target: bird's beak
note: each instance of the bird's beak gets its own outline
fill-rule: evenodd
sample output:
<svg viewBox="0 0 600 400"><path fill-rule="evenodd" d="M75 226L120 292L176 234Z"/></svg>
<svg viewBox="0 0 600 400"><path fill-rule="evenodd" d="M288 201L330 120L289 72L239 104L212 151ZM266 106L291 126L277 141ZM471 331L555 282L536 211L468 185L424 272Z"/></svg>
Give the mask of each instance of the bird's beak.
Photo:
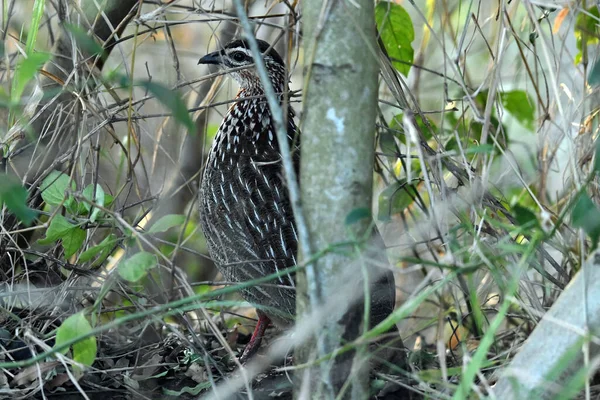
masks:
<svg viewBox="0 0 600 400"><path fill-rule="evenodd" d="M201 64L213 64L217 65L222 63L222 55L220 51L216 51L208 54L203 57L198 61L198 65Z"/></svg>

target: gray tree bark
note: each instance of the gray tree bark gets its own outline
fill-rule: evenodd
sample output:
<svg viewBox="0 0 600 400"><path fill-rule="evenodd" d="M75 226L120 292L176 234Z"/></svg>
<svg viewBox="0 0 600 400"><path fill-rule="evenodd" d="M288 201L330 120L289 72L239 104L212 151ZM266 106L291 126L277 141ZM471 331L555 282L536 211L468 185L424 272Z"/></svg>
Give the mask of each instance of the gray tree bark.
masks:
<svg viewBox="0 0 600 400"><path fill-rule="evenodd" d="M336 1L306 0L303 4L305 59L305 84L303 108L300 181L302 202L307 220L313 251L322 250L333 244L356 239L367 231L371 218L363 218L351 224L345 224L346 217L356 209L371 210L374 149L374 135L378 89L377 78L378 74L373 3L369 0L353 1ZM320 310L310 310L307 290L307 275L301 270L298 275L298 315L317 320L315 332L317 347L312 343L304 344L297 352L297 362L307 363L334 351L343 343L354 339L361 334L363 307L348 307L354 295L362 292L362 271L355 246L346 245L315 260L316 281L311 284L317 289L322 300ZM367 399L368 381L368 362L359 359L359 351L338 355L333 362L326 362L299 373L300 384L296 397L304 397L303 388L310 388L310 398L332 398L344 390L343 398Z"/></svg>

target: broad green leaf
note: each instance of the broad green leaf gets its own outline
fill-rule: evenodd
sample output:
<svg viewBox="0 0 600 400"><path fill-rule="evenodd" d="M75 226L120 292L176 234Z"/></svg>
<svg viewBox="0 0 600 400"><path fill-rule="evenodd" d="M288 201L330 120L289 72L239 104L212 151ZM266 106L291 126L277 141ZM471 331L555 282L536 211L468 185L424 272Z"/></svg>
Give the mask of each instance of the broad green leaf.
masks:
<svg viewBox="0 0 600 400"><path fill-rule="evenodd" d="M100 206L104 206L105 200L105 195L104 191L100 185L96 184L96 192L94 198L94 185L90 184L85 188L83 192L83 196L90 201L95 203ZM90 221L95 222L98 214L101 210L97 208L92 207L90 203L84 201L83 205L88 212L93 208L92 213L91 212Z"/></svg>
<svg viewBox="0 0 600 400"><path fill-rule="evenodd" d="M113 234L108 235L102 242L95 246L81 253L79 257L79 262L86 262L90 260L98 254L105 251L110 251L118 241L117 236Z"/></svg>
<svg viewBox="0 0 600 400"><path fill-rule="evenodd" d="M396 3L385 1L380 1L375 8L375 16L378 32L385 48L392 61L393 66L400 72L407 76L414 58L414 51L411 44L414 39L414 30L412 22L409 15L403 7Z"/></svg>
<svg viewBox="0 0 600 400"><path fill-rule="evenodd" d="M59 214L56 214L52 219L48 228L47 229L45 238L38 240L39 243L43 245L52 243L58 240L63 238L70 230L78 227L68 222L66 218Z"/></svg>
<svg viewBox="0 0 600 400"><path fill-rule="evenodd" d="M77 251L80 249L86 237L86 232L78 226L70 223L66 218L59 214L58 214L53 217L47 230L45 238L38 240L38 243L44 245L53 243L61 239L65 253L65 257L69 258Z"/></svg>
<svg viewBox="0 0 600 400"><path fill-rule="evenodd" d="M114 197L112 195L108 194L105 193L105 207L109 207L114 201Z"/></svg>
<svg viewBox="0 0 600 400"><path fill-rule="evenodd" d="M535 109L533 105L533 102L525 91L521 90L512 91L500 93L500 98L505 110L513 116L522 125L533 133L534 129Z"/></svg>
<svg viewBox="0 0 600 400"><path fill-rule="evenodd" d="M65 198L65 192L69 189L74 192L75 188L75 184L71 180L69 176L58 171L52 171L43 181L41 187L43 200L48 204L53 206L57 206L61 204Z"/></svg>
<svg viewBox="0 0 600 400"><path fill-rule="evenodd" d="M138 84L146 89L150 92L167 108L171 111L175 120L185 126L190 133L194 133L194 124L189 114L189 112L184 101L178 93L172 89L158 83L150 81L139 81Z"/></svg>
<svg viewBox="0 0 600 400"><path fill-rule="evenodd" d="M84 50L87 56L103 55L104 51L103 47L87 32L78 25L70 24L64 24L66 30L70 32L73 38L78 45L78 47Z"/></svg>
<svg viewBox="0 0 600 400"><path fill-rule="evenodd" d="M82 339L71 345L73 360L85 365L91 366L95 360L97 351L96 337L92 336L83 338L83 336L88 335L93 329L81 311L66 319L57 330L55 345L56 347L80 337ZM65 355L68 350L65 350L61 352Z"/></svg>
<svg viewBox="0 0 600 400"><path fill-rule="evenodd" d="M79 250L82 246L86 238L86 231L78 227L73 227L64 234L62 238L62 244L65 251L65 257L69 258Z"/></svg>
<svg viewBox="0 0 600 400"><path fill-rule="evenodd" d="M145 276L150 269L154 268L157 264L157 259L155 255L147 252L140 252L125 260L120 263L118 269L119 275L124 279L131 282L137 282Z"/></svg>
<svg viewBox="0 0 600 400"><path fill-rule="evenodd" d="M166 215L162 217L156 222L151 227L148 232L153 233L165 232L170 229L176 226L183 226L186 220L186 216L179 214L169 214L171 215Z"/></svg>
<svg viewBox="0 0 600 400"><path fill-rule="evenodd" d="M357 208L352 210L347 216L345 220L345 224L347 225L351 225L363 220L367 219L371 220L371 213L370 209L362 207L361 208Z"/></svg>
<svg viewBox="0 0 600 400"><path fill-rule="evenodd" d="M33 220L37 217L37 211L32 209L27 206L27 198L28 194L26 189L21 184L19 180L12 176L0 174L0 206L5 205L9 211L13 213L18 219L26 225L30 225Z"/></svg>
<svg viewBox="0 0 600 400"><path fill-rule="evenodd" d="M598 239L600 236L600 211L591 199L584 193L580 195L580 196L572 212L572 221L574 226L577 227L582 228L592 241L593 248L597 247Z"/></svg>
<svg viewBox="0 0 600 400"><path fill-rule="evenodd" d="M27 84L34 78L38 71L50 58L50 54L40 53L32 53L25 59L20 62L17 67L15 77L15 85L11 95L13 102L18 102L20 99Z"/></svg>
<svg viewBox="0 0 600 400"><path fill-rule="evenodd" d="M517 204L512 207L517 221L522 227L530 227L538 226L539 224L538 220L535 213L529 209L522 206Z"/></svg>
<svg viewBox="0 0 600 400"><path fill-rule="evenodd" d="M378 219L381 221L389 221L391 216L402 212L414 202L414 197L416 190L415 186L407 183L405 178L399 181L392 183L379 194Z"/></svg>
<svg viewBox="0 0 600 400"><path fill-rule="evenodd" d="M584 12L579 12L576 19L574 32L576 39L576 46L579 51L575 58L575 64L579 64L581 62L584 36L586 37L586 45L596 45L599 43L600 31L599 20L600 22L600 13L597 6L593 6Z"/></svg>

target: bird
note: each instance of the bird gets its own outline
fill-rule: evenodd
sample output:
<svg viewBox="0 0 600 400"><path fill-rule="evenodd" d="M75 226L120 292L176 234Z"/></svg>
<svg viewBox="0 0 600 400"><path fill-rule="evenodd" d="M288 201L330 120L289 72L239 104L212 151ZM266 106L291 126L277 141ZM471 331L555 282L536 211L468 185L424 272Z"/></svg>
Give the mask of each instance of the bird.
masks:
<svg viewBox="0 0 600 400"><path fill-rule="evenodd" d="M274 124L274 119L265 96L265 90L255 66L254 56L247 39L237 39L202 57L197 64L215 65L226 71L239 85L239 90L219 127L207 157L200 184L199 197L200 224L206 238L209 253L225 280L242 283L279 272L278 278L268 284L241 287L241 296L257 307L258 321L253 333L240 358L243 363L254 355L259 348L267 327L271 324L282 329L293 325L296 311L296 298L295 275L283 271L297 265L298 236ZM283 59L268 42L256 39L270 81L286 117L287 139L290 145L293 164L298 177L300 161L301 134L294 121L295 113L288 100L289 80ZM395 282L391 270L386 270L371 286L371 326L378 324L392 312L395 304Z"/></svg>

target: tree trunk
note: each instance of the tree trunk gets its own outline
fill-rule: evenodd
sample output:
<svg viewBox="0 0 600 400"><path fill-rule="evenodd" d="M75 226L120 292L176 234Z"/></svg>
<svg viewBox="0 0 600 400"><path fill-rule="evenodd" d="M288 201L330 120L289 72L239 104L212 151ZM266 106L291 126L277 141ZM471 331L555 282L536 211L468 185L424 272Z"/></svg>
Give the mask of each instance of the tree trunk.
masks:
<svg viewBox="0 0 600 400"><path fill-rule="evenodd" d="M305 67L304 116L302 123L301 167L300 172L301 194L313 250L320 251L335 243L352 241L364 234L371 223L371 218L359 218L361 211L371 210L375 123L378 89L375 32L373 2L369 0L355 2L307 0L303 2L304 20ZM364 326L362 300L359 306L348 307L363 288L363 268L356 246L346 245L326 254L315 262L317 284L324 300L320 310L310 310L307 291L307 277L303 270L299 273L297 306L299 315L321 318L315 333L318 350L309 342L297 351L297 360L302 364L331 353L345 343L359 336ZM344 389L343 398L367 398L368 378L368 362L360 362L358 352L353 351L337 356L333 363L329 362L299 372L299 379L303 381L297 394L302 396L302 387L310 387L311 398L331 398L337 396L348 377L351 384ZM352 223L344 223L351 212L356 217Z"/></svg>

